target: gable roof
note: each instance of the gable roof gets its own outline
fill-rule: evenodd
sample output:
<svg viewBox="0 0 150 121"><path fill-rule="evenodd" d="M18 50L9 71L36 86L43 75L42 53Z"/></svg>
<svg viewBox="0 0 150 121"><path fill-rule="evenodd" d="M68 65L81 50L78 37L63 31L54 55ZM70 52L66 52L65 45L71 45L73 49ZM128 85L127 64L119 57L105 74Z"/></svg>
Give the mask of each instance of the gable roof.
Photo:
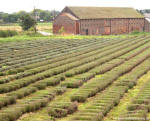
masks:
<svg viewBox="0 0 150 121"><path fill-rule="evenodd" d="M77 18L71 14L69 13L63 13L62 15L68 16L70 19L74 20L78 20L78 18Z"/></svg>
<svg viewBox="0 0 150 121"><path fill-rule="evenodd" d="M133 8L119 7L65 7L68 8L77 18L82 19L91 19L106 18L143 18L145 17L134 9Z"/></svg>

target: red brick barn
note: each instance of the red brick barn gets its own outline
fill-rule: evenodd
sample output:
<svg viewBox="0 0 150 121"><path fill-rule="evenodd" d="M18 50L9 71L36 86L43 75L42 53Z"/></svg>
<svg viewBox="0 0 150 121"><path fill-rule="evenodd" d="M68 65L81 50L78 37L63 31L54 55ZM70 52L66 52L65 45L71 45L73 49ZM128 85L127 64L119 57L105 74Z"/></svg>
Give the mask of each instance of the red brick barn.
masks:
<svg viewBox="0 0 150 121"><path fill-rule="evenodd" d="M103 35L116 34L120 34L129 33L135 31L149 31L149 29L150 28L146 27L147 22L143 15L136 11L135 9L131 8L110 7L65 7L61 13L55 18L53 25L53 33L55 34L59 34L61 33L61 29L62 27L64 31L62 32L65 34L71 34L90 35Z"/></svg>

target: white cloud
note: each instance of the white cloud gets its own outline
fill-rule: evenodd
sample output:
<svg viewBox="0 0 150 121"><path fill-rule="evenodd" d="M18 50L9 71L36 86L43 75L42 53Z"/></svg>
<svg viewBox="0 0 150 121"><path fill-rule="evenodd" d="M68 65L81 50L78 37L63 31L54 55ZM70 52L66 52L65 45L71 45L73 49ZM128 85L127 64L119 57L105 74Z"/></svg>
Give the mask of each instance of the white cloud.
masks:
<svg viewBox="0 0 150 121"><path fill-rule="evenodd" d="M38 8L47 10L51 10L55 9L57 10L61 10L66 6L104 6L122 7L133 7L139 9L144 9L144 8L148 9L149 8L150 10L149 1L150 0L0 0L0 11L8 12L10 13L15 12L21 10L31 11L35 4L36 8Z"/></svg>

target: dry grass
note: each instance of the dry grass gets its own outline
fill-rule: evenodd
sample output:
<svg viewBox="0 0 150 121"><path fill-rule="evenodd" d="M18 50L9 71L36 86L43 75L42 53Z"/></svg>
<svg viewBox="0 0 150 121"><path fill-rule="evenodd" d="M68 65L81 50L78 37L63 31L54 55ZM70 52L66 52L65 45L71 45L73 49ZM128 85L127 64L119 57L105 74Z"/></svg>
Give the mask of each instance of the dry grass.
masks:
<svg viewBox="0 0 150 121"><path fill-rule="evenodd" d="M15 30L19 32L23 31L21 30L23 29L19 26L0 26L0 30Z"/></svg>
<svg viewBox="0 0 150 121"><path fill-rule="evenodd" d="M52 23L38 23L37 28L40 32L41 31L52 32ZM15 25L11 24L13 25L0 26L0 30L15 30L19 32L23 31L22 30L22 29L19 25L13 24Z"/></svg>

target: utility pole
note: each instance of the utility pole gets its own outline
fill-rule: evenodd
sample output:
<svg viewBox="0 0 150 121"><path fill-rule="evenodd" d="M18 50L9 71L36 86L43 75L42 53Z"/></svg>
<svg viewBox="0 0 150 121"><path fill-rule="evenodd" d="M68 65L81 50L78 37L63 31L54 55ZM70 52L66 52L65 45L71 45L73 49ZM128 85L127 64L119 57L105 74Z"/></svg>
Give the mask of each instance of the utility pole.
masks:
<svg viewBox="0 0 150 121"><path fill-rule="evenodd" d="M56 16L55 13L55 8L53 11L53 20L54 20Z"/></svg>
<svg viewBox="0 0 150 121"><path fill-rule="evenodd" d="M37 21L37 15L36 10L36 6L35 1L37 0L33 0L34 5L33 12L33 17L35 21L36 23ZM36 26L35 24L34 28L35 34L37 31Z"/></svg>
<svg viewBox="0 0 150 121"><path fill-rule="evenodd" d="M35 20L36 21L37 21L36 10L35 0L33 0L34 2L33 1L34 5L33 12L33 16Z"/></svg>

